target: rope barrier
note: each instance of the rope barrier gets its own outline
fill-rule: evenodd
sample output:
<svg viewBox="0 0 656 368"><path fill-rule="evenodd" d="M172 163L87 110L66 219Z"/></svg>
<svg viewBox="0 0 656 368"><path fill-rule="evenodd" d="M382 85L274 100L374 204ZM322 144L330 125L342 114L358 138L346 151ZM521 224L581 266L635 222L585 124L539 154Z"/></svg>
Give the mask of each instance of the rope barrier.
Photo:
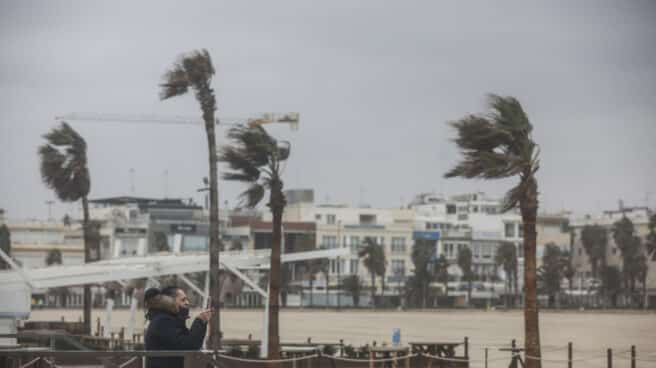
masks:
<svg viewBox="0 0 656 368"><path fill-rule="evenodd" d="M139 357L134 357L132 358L120 365L119 364L119 368L123 368L127 366L136 360Z"/></svg>
<svg viewBox="0 0 656 368"><path fill-rule="evenodd" d="M340 361L350 362L363 363L371 362L375 363L379 363L392 361L410 359L419 355L420 354L410 354L412 355L407 355L399 357L386 358L380 359L356 359L339 357L331 356L324 356L324 357Z"/></svg>
<svg viewBox="0 0 656 368"><path fill-rule="evenodd" d="M42 357L38 357L25 364L19 367L22 368L26 368L32 365L36 362L40 360L41 358Z"/></svg>
<svg viewBox="0 0 656 368"><path fill-rule="evenodd" d="M216 355L220 358L223 358L229 360L244 362L255 363L281 363L299 361L313 359L319 357L319 355L315 354L307 356L295 358L282 359L272 360L264 360L250 359L234 357L228 355L218 354Z"/></svg>

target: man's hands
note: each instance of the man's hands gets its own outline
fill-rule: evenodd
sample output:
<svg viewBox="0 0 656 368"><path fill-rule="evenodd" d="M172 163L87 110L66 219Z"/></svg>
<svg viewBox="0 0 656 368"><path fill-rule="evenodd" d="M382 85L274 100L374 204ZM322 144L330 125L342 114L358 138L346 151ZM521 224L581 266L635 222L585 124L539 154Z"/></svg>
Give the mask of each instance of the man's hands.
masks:
<svg viewBox="0 0 656 368"><path fill-rule="evenodd" d="M201 320L205 322L205 323L209 322L213 312L213 309L207 309L202 311L201 311L196 318Z"/></svg>

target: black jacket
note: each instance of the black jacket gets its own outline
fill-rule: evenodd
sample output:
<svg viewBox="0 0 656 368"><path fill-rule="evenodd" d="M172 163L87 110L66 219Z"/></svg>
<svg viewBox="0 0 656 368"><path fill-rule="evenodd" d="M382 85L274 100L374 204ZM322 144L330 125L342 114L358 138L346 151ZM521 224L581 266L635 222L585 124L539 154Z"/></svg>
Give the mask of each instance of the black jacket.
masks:
<svg viewBox="0 0 656 368"><path fill-rule="evenodd" d="M150 321L145 336L145 348L149 351L165 350L170 351L184 351L201 350L206 332L206 323L199 319L194 320L190 329L187 329L184 319L178 316L174 300L168 296L160 295L153 302L149 303L149 317ZM184 359L181 355L180 357L151 357L147 359L146 368L184 368Z"/></svg>

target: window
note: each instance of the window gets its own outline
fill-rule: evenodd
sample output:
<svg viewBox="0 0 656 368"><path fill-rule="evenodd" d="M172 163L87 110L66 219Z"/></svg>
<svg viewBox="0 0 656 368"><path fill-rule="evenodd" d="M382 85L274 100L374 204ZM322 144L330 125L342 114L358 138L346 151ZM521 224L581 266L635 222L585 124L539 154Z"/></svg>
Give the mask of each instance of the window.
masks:
<svg viewBox="0 0 656 368"><path fill-rule="evenodd" d="M477 213L478 211L478 206L473 206L472 208L472 212Z"/></svg>
<svg viewBox="0 0 656 368"><path fill-rule="evenodd" d="M363 225L375 225L376 223L376 215L366 214L362 214L359 216L360 224Z"/></svg>
<svg viewBox="0 0 656 368"><path fill-rule="evenodd" d="M458 220L463 221L468 220L468 214L464 213L460 214L458 214Z"/></svg>
<svg viewBox="0 0 656 368"><path fill-rule="evenodd" d="M337 247L337 237L335 236L324 235L322 238L321 248L328 249L332 249Z"/></svg>
<svg viewBox="0 0 656 368"><path fill-rule="evenodd" d="M455 214L456 212L456 206L452 204L449 204L446 206L447 214Z"/></svg>
<svg viewBox="0 0 656 368"><path fill-rule="evenodd" d="M479 244L475 244L473 247L473 257L476 258L480 258L481 254L481 245Z"/></svg>
<svg viewBox="0 0 656 368"><path fill-rule="evenodd" d="M336 220L336 215L332 214L327 214L326 216L326 220L327 224L335 224Z"/></svg>
<svg viewBox="0 0 656 368"><path fill-rule="evenodd" d="M452 243L444 243L443 246L444 253L447 258L452 259L454 258L454 244Z"/></svg>
<svg viewBox="0 0 656 368"><path fill-rule="evenodd" d="M485 244L481 246L482 248L482 258L487 259L493 258L492 257L492 246L489 244Z"/></svg>
<svg viewBox="0 0 656 368"><path fill-rule="evenodd" d="M350 273L356 275L358 274L358 271L359 259L351 259L350 262Z"/></svg>
<svg viewBox="0 0 656 368"><path fill-rule="evenodd" d="M515 224L513 223L506 223L505 226L505 237L508 238L514 238L515 236Z"/></svg>
<svg viewBox="0 0 656 368"><path fill-rule="evenodd" d="M315 220L319 221L320 219L321 221L322 216L321 214L315 214Z"/></svg>
<svg viewBox="0 0 656 368"><path fill-rule="evenodd" d="M350 236L350 248L352 252L356 252L359 250L360 244L360 238L357 236Z"/></svg>
<svg viewBox="0 0 656 368"><path fill-rule="evenodd" d="M405 275L405 261L403 260L392 260L391 265L391 269L393 277L394 276L400 276Z"/></svg>
<svg viewBox="0 0 656 368"><path fill-rule="evenodd" d="M209 238L204 236L192 235L185 235L183 239L182 251L207 251L209 244Z"/></svg>
<svg viewBox="0 0 656 368"><path fill-rule="evenodd" d="M394 237L392 238L391 249L392 253L405 253L406 249L405 242L405 238L401 237Z"/></svg>

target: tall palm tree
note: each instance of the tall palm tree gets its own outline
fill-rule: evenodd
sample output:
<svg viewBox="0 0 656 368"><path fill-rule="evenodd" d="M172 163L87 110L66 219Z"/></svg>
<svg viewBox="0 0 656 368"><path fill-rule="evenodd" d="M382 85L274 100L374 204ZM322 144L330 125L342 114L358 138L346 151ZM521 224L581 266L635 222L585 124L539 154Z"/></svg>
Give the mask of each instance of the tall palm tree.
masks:
<svg viewBox="0 0 656 368"><path fill-rule="evenodd" d="M512 291L514 272L517 266L517 253L515 245L511 243L507 242L503 242L498 248L495 257L495 263L502 267L505 275L506 303L506 308L508 305L508 295Z"/></svg>
<svg viewBox="0 0 656 368"><path fill-rule="evenodd" d="M290 154L290 146L288 142L278 141L271 136L259 125L254 125L250 127L240 126L230 129L228 136L232 141L231 145L222 148L219 160L228 164L230 170L223 175L223 179L248 183L250 187L241 194L244 205L251 208L257 206L264 198L266 190L269 190L269 201L267 205L271 210L273 219L271 260L269 286L269 322L268 359L278 359L280 354L279 337L279 300L281 281L281 255L282 217L286 201L282 190L283 186L282 176L283 166Z"/></svg>
<svg viewBox="0 0 656 368"><path fill-rule="evenodd" d="M536 268L536 232L535 228L538 206L538 187L535 175L539 167L539 150L531 135L532 126L519 101L512 97L503 97L491 94L489 98L490 114L476 116L471 115L452 123L458 134L456 142L465 158L444 176L448 178L455 177L493 179L519 177L519 183L506 194L503 207L504 211L519 207L523 221L524 247L525 308L524 312L525 324L525 345L526 353L533 356L540 356L539 322L538 317ZM528 360L527 368L541 367L540 360Z"/></svg>
<svg viewBox="0 0 656 368"><path fill-rule="evenodd" d="M209 53L204 49L181 56L174 64L170 70L165 73L161 84L160 99L164 100L185 94L191 89L200 105L204 122L208 144L209 168L209 194L210 206L209 249L210 295L211 305L215 310L210 321L210 331L209 342L212 349L217 350L220 346L220 310L219 253L220 253L218 191L217 160L217 149L215 131L215 113L217 106L214 90L210 86L211 80L215 72Z"/></svg>
<svg viewBox="0 0 656 368"><path fill-rule="evenodd" d="M472 268L472 253L469 247L464 247L458 251L458 256L457 261L460 268L463 274L463 280L467 281L468 288L468 303L471 303L472 282L474 277L474 274Z"/></svg>
<svg viewBox="0 0 656 368"><path fill-rule="evenodd" d="M40 168L42 180L46 186L52 189L60 200L66 202L74 202L81 199L84 217L83 221L84 257L85 263L99 259L99 249L91 244L90 237L91 231L89 217L89 210L87 197L90 191L91 184L87 160L87 146L83 137L64 121L59 126L42 136L47 142L38 148L41 163ZM84 327L87 334L91 334L91 291L89 285L84 285L83 302L84 307L83 316Z"/></svg>
<svg viewBox="0 0 656 368"><path fill-rule="evenodd" d="M383 248L374 239L367 237L363 243L363 247L358 251L358 256L363 259L363 263L369 272L371 279L371 293L372 307L376 307L375 298L375 289L376 291L375 282L376 276L384 275L386 263L385 254Z"/></svg>

